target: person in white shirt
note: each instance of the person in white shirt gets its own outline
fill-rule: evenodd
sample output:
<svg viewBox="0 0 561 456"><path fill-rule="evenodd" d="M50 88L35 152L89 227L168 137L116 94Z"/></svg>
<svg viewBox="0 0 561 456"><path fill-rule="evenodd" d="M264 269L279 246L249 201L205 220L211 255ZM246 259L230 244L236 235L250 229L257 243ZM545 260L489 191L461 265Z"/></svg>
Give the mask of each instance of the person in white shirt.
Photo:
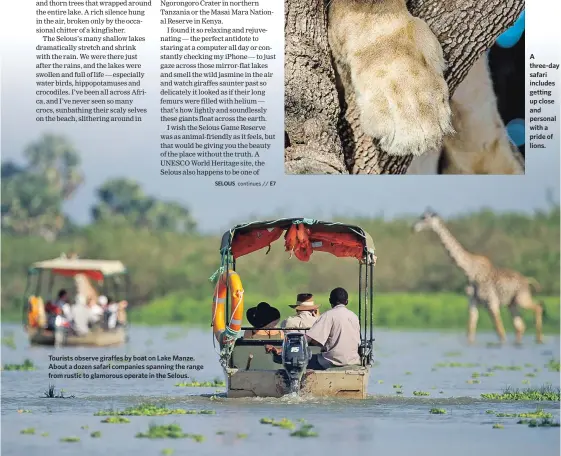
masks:
<svg viewBox="0 0 561 456"><path fill-rule="evenodd" d="M289 317L281 322L281 328L286 329L290 332L295 332L304 333L306 330L311 328L319 317L319 306L314 303L313 295L309 293L302 293L297 295L296 304L291 306L298 314Z"/></svg>
<svg viewBox="0 0 561 456"><path fill-rule="evenodd" d="M107 325L108 329L114 329L117 325L117 321L119 307L119 303L113 301L112 299L106 298L108 300L108 304L106 306L106 311L108 314L107 321Z"/></svg>
<svg viewBox="0 0 561 456"><path fill-rule="evenodd" d="M72 309L72 327L75 333L80 336L86 335L89 331L89 324L91 320L91 313L85 297L81 295L76 295L76 301Z"/></svg>
<svg viewBox="0 0 561 456"><path fill-rule="evenodd" d="M104 307L107 303L107 299L104 295L97 297L97 301L95 298L90 299L88 304L90 315L90 324L93 325L101 321L105 310Z"/></svg>
<svg viewBox="0 0 561 456"><path fill-rule="evenodd" d="M57 299L54 304L58 308L61 310L63 316L69 321L72 319L71 309L68 300L68 295L67 290L61 289L58 294Z"/></svg>

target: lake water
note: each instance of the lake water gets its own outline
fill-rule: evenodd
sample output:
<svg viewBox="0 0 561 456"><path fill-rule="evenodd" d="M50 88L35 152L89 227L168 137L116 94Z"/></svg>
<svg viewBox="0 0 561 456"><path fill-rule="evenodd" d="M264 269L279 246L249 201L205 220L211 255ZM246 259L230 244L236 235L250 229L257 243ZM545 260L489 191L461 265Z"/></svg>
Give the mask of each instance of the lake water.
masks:
<svg viewBox="0 0 561 456"><path fill-rule="evenodd" d="M1 447L3 456L33 455L53 451L58 455L106 455L109 450L115 454L158 455L165 449L172 449L175 456L181 454L244 456L251 454L284 455L288 453L320 456L328 454L411 455L415 456L492 454L496 456L560 455L560 428L533 428L517 423L518 418L499 418L485 411L519 413L535 411L538 406L554 414L555 420L559 420L559 402L506 402L481 400L481 393L501 392L508 386L515 388L560 384L560 373L549 371L546 365L551 358L559 359L560 337L547 336L545 344L537 346L529 335L521 348L512 345L496 348L494 334L479 334L476 346L466 346L464 334L431 332L377 332L376 364L371 373L368 399L363 401L286 398L276 399L228 399L217 395L225 389L177 387L174 379L84 379L48 380L49 354L77 356L126 355L191 355L204 369L190 376L202 381L222 377L209 330L162 327L152 328L132 327L129 345L117 348L65 348L56 350L43 347L30 347L21 328L13 325L2 325L2 336L13 334L16 348L2 346L2 364L23 362L25 358L32 360L37 371L2 371ZM94 413L101 410L126 408L144 402L153 402L173 408L215 410L213 415L181 415L150 417L131 417L128 424L104 424ZM153 424L179 424L185 432L205 435L203 443L187 439L163 439L157 440L134 438L138 432L144 432ZM288 430L258 423L264 417L293 420L304 419L315 427L319 437L304 438L292 437ZM49 383L75 397L66 399L44 398ZM492 376L478 376L494 366L517 366L520 370L492 370ZM478 363L475 367L437 367L438 363ZM447 414L431 415L430 408L444 408ZM63 437L81 437L76 443L60 442ZM431 393L426 397L413 396L413 390ZM20 434L26 428L35 428L35 435ZM91 431L101 431L101 438L90 438ZM504 424L504 429L493 429L495 423ZM401 385L402 396L394 386Z"/></svg>

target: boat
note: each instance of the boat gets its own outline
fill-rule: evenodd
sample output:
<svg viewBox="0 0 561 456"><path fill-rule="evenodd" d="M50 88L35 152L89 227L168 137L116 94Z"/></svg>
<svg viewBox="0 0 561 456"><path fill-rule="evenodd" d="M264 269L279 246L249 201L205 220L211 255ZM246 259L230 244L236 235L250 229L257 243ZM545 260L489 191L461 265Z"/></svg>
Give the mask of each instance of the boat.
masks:
<svg viewBox="0 0 561 456"><path fill-rule="evenodd" d="M65 332L60 345L67 346L98 347L118 346L124 344L127 340L127 330L121 326L111 330L94 329L84 336L73 335ZM51 331L46 329L31 328L28 332L30 344L36 345L55 346L55 331Z"/></svg>
<svg viewBox="0 0 561 456"><path fill-rule="evenodd" d="M128 341L128 325L126 308L129 302L125 299L129 294L130 281L127 269L122 262L113 260L94 260L63 256L57 258L33 263L28 270L26 290L24 294L23 319L23 326L28 335L30 345L59 346L104 347L121 345ZM117 327L95 326L85 335L78 335L72 332L68 323L58 315L54 320L54 328L47 328L47 312L52 305L50 301L45 301L46 296L53 296L57 289L55 285L59 286L64 279L73 281L73 293L81 295L88 300L93 299L97 300L100 295L111 295L118 305L117 320ZM97 283L97 287L91 283Z"/></svg>
<svg viewBox="0 0 561 456"><path fill-rule="evenodd" d="M305 396L362 399L366 398L373 353L373 281L376 258L374 246L371 236L358 226L334 222L326 222L303 218L288 218L272 221L260 221L237 225L223 234L220 247L221 265L212 278L217 280L213 298L212 323L215 344L218 343L219 361L224 371L227 387L227 397L280 397L290 394ZM267 249L284 235L285 250L301 261L307 262L315 252L356 259L358 264L358 313L360 324L360 345L358 349L361 361L360 365L331 368L326 370L307 370L307 364L312 355L320 352L321 347L308 344L303 332L291 332L294 328L283 328L284 339L244 339L241 335L246 330L254 330L258 328L243 326L243 306L245 293L237 267L239 258L263 249Z"/></svg>

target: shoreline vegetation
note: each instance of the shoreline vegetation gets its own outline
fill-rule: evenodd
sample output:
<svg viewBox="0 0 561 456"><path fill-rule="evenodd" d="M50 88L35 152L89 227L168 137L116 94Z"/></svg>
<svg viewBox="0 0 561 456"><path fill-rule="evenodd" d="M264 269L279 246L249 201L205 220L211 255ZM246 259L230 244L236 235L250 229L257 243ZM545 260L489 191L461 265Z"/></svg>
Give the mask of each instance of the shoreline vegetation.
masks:
<svg viewBox="0 0 561 456"><path fill-rule="evenodd" d="M2 230L2 285L1 289L2 317L6 322L20 322L28 268L33 262L60 256L61 252L78 254L82 258L111 259L120 260L129 268L132 285L129 312L131 325L162 325L167 324L210 325L212 296L215 284L208 280L220 265L219 245L221 236L200 234L195 223L190 231L179 232L169 227L138 223L113 209L87 226L76 226L68 222L54 240ZM465 330L467 319L466 279L463 273L454 265L434 233L413 233L412 226L416 216L404 216L388 220L377 216L372 218L330 217L335 221L359 225L372 235L378 259L374 275L374 326L380 328L424 330ZM545 303L544 333L556 334L560 333L560 212L558 203L551 203L549 208L531 213L496 213L485 209L445 220L450 230L468 251L488 256L497 267L513 269L538 281L541 289L534 294L536 299ZM357 311L358 266L356 260L336 257L316 251L306 264L288 256L281 239L271 246L270 253L265 249L239 259L236 265L245 289L245 309L265 301L278 308L283 318L293 313L288 306L294 304L297 293L312 292L322 311L329 310L328 295L332 288L343 285L351 294L351 310ZM56 278L50 293L54 294L61 287L72 289L72 280ZM479 323L482 331L493 330L490 318L482 310ZM528 334L534 332L533 314L522 311ZM512 319L507 309L503 309L504 326L512 333ZM223 229L248 220L237 220L226 224ZM262 219L276 219L279 215L271 215ZM46 285L47 299L52 298Z"/></svg>
<svg viewBox="0 0 561 456"><path fill-rule="evenodd" d="M467 323L467 298L459 294L449 293L419 294L409 293L381 293L374 296L374 328L417 331L428 330L464 331ZM194 300L184 297L178 294L157 299L146 305L132 310L128 316L132 326L174 326L207 327L210 323L211 295L208 300ZM545 303L547 317L543 323L544 334L555 335L560 334L560 316L559 297L537 297ZM287 306L292 303L292 294L268 302L280 309L282 318L288 317L293 311ZM482 311L478 327L479 332L493 332L493 325L489 317ZM522 311L522 316L527 324L526 334L534 334L533 313ZM514 331L510 314L507 309L502 309L502 316L505 328L510 334ZM14 314L3 313L2 318L5 323L18 323L22 317L19 311ZM329 309L328 294L315 295L315 301L322 304L320 311L324 312ZM263 300L267 300L266 296L259 296L244 304L246 309ZM349 308L358 314L357 296L351 295ZM243 324L249 326L248 322Z"/></svg>
<svg viewBox="0 0 561 456"><path fill-rule="evenodd" d="M381 293L374 296L374 328L409 330L429 330L433 329L448 330L465 330L467 322L467 298L459 294L449 293L420 294L410 293ZM178 324L182 325L205 326L210 325L212 293L207 300L191 300L179 294L174 296L168 296L132 311L130 315L131 324L147 326ZM559 334L560 311L559 306L560 299L555 297L538 297L545 302L547 317L543 326L545 334ZM282 296L272 300L263 295L245 298L245 310L263 300L265 300L279 309L283 319L294 313L289 306L293 300L293 295ZM478 327L482 331L493 331L493 325L490 318L482 311ZM321 304L320 312L326 312L330 307L328 300L328 293L314 295L315 301ZM527 326L526 332L530 334L534 332L532 312L521 311ZM510 333L514 330L508 309L502 309L502 315L505 327ZM357 295L351 295L349 308L358 314ZM244 325L251 326L246 321Z"/></svg>

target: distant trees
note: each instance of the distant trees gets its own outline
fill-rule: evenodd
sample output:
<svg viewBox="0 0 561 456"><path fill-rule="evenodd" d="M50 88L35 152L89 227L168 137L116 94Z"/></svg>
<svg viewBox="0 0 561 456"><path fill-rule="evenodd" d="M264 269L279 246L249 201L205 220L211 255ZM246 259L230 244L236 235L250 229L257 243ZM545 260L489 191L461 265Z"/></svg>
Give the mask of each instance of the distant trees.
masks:
<svg viewBox="0 0 561 456"><path fill-rule="evenodd" d="M70 141L63 136L46 133L24 150L25 165L20 165L12 161L3 162L1 166L1 219L3 232L16 235L31 236L40 236L50 242L54 241L62 232L72 226L72 222L63 212L63 203L73 197L84 180L79 153ZM128 179L118 178L108 180L97 191L98 202L92 207L91 212L94 223L126 224L136 228L147 228L151 230L190 233L196 229L196 224L188 208L178 203L162 201L145 194L139 183Z"/></svg>
<svg viewBox="0 0 561 456"><path fill-rule="evenodd" d="M68 221L62 211L63 202L72 197L83 180L83 176L80 170L80 156L72 144L64 137L51 134L45 134L26 148L23 155L27 162L23 167L11 161L2 163L1 170L2 183L1 212L2 229L14 234L27 235L39 235L50 241L54 240Z"/></svg>
<svg viewBox="0 0 561 456"><path fill-rule="evenodd" d="M99 202L92 207L92 215L94 222L111 223L122 223L139 228L147 228L151 230L184 233L193 232L196 228L196 223L187 208L176 202L159 201L155 198L146 195L138 183L128 179L119 178L106 181L97 191Z"/></svg>

